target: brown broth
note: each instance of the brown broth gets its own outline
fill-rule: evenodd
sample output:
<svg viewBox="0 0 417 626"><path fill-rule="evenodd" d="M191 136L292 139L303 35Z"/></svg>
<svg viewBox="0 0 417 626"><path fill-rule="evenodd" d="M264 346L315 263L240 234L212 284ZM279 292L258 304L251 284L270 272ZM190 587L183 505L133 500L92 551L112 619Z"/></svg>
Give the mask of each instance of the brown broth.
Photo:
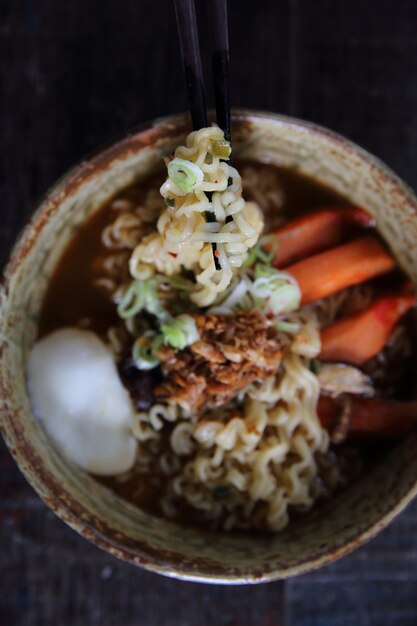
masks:
<svg viewBox="0 0 417 626"><path fill-rule="evenodd" d="M39 336L43 336L63 326L79 326L90 328L100 335L104 335L107 329L118 321L116 308L104 291L94 285L94 274L98 259L110 252L102 242L102 233L105 227L112 223L118 214L108 209L113 198L82 224L65 250L51 278L41 312L39 324ZM153 177L141 186L128 188L117 194L116 198L141 200L150 188L162 185L162 176Z"/></svg>
<svg viewBox="0 0 417 626"><path fill-rule="evenodd" d="M83 224L67 247L53 275L46 294L40 318L39 329L39 335L42 336L60 327L79 325L93 328L97 333L101 334L117 320L117 314L113 304L100 289L95 288L93 284L92 269L95 258L104 253L105 249L100 237L103 228L113 219L104 207Z"/></svg>

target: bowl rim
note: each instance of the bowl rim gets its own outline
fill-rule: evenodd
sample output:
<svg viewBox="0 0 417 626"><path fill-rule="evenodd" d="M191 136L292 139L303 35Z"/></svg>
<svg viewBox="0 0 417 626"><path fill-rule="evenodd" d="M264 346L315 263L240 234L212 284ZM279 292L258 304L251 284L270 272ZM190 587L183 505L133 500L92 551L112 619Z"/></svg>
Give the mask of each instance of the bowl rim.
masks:
<svg viewBox="0 0 417 626"><path fill-rule="evenodd" d="M305 559L294 565L276 567L263 573L258 572L238 574L230 572L216 573L209 565L197 571L195 565L185 559L181 564L165 552L163 558L143 542L134 550L113 540L93 524L89 524L79 513L72 497L36 462L26 454L28 445L20 433L13 429L13 419L5 403L0 402L0 431L7 446L19 469L40 498L53 512L69 526L98 547L123 560L160 574L181 580L219 584L249 584L282 580L311 571L329 564L348 554L374 537L390 523L410 502L417 494L417 477L407 490L390 509L352 538L347 538L345 543L322 554ZM17 236L4 269L0 285L0 319L7 299L7 287L11 278L33 242L33 232L41 229L54 207L60 204L59 191L67 188L72 189L71 193L88 180L86 173L90 167L93 176L99 167L110 167L121 155L125 159L127 155L154 143L158 137L158 131L164 130L163 137L171 126L176 134L189 129L189 113L179 113L150 120L121 134L92 151L56 180L36 203L36 207L23 228ZM396 189L417 207L417 199L412 189L378 158L345 137L318 124L276 113L245 108L233 108L231 120L243 122L265 121L305 131L307 135L318 135L337 145L354 152L361 160L374 167L391 180ZM3 355L0 349L0 391L3 390Z"/></svg>

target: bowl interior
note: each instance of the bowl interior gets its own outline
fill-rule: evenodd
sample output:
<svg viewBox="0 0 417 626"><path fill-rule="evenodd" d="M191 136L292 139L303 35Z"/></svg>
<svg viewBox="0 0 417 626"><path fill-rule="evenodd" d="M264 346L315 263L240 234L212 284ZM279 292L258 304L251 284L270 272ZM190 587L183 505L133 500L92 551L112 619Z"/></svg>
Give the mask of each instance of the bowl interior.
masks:
<svg viewBox="0 0 417 626"><path fill-rule="evenodd" d="M168 575L217 582L256 582L297 574L326 563L349 551L376 533L412 498L416 491L417 461L417 436L411 435L395 447L384 462L372 469L359 481L310 514L293 521L285 531L276 535L212 533L188 528L156 518L126 503L92 478L65 460L55 448L32 415L26 390L25 365L27 354L35 338L40 308L50 276L63 250L82 222L120 189L152 172L164 155L171 152L183 139L188 129L185 117L159 121L128 137L75 168L55 186L45 198L21 236L13 252L0 293L0 335L1 339L0 380L1 390L0 421L5 438L20 467L37 492L54 511L83 535L117 556ZM417 281L417 201L413 194L383 165L349 142L323 129L283 117L237 111L234 116L234 149L241 157L291 167L328 185L370 211L376 219L378 229L392 250L399 263L413 279Z"/></svg>

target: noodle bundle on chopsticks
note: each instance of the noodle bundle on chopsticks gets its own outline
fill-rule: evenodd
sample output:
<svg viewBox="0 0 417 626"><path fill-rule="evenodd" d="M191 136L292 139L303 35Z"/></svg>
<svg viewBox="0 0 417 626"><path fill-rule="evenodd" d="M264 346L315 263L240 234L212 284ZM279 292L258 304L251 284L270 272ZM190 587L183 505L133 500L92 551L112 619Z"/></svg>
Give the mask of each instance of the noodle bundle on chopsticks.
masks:
<svg viewBox="0 0 417 626"><path fill-rule="evenodd" d="M139 279L151 276L156 272L172 275L180 272L182 268L194 271L197 287L191 298L198 306L208 306L229 286L237 270L247 258L249 249L256 244L263 227L263 220L257 204L243 200L241 178L237 170L226 162L230 155L230 145L225 141L223 131L215 126L191 133L187 138L186 145L176 148L174 159L168 164L168 178L161 188L161 193L167 203L167 207L158 220L157 227L158 232L147 235L135 249L130 260L130 270L133 277Z"/></svg>

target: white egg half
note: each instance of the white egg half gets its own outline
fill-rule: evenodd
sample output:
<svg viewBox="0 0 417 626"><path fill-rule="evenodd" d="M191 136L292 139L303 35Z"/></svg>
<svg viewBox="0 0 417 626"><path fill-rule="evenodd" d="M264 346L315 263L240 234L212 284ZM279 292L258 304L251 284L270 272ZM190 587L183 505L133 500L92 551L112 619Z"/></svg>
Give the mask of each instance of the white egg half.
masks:
<svg viewBox="0 0 417 626"><path fill-rule="evenodd" d="M112 355L101 340L93 332L72 328L65 328L54 332L36 343L31 352L28 363L28 386L34 412L54 441L68 458L86 471L99 475L115 475L126 471L132 467L136 455L137 443L131 434L131 427L134 414L134 409L127 391L120 381Z"/></svg>

